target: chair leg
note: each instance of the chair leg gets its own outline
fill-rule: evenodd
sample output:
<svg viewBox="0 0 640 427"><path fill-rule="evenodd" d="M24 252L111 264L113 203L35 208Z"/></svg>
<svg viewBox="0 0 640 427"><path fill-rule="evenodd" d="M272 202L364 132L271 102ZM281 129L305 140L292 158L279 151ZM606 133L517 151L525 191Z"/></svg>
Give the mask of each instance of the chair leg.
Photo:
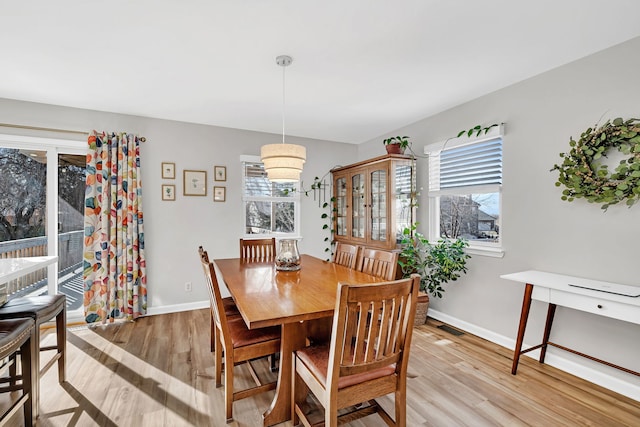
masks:
<svg viewBox="0 0 640 427"><path fill-rule="evenodd" d="M395 391L395 425L400 426L406 426L406 389L402 390L403 389Z"/></svg>
<svg viewBox="0 0 640 427"><path fill-rule="evenodd" d="M33 337L34 343L32 348L34 349L31 359L32 367L31 371L33 376L32 386L33 396L33 418L37 419L39 415L39 404L40 382L41 373L40 372L40 325L36 322L34 329L34 335Z"/></svg>
<svg viewBox="0 0 640 427"><path fill-rule="evenodd" d="M271 372L277 372L278 370L278 368L276 364L277 355L275 353L270 355L270 365Z"/></svg>
<svg viewBox="0 0 640 427"><path fill-rule="evenodd" d="M229 423L233 420L233 374L234 364L232 359L229 355L225 354L225 381L224 385L225 391L224 390L225 398L226 422Z"/></svg>
<svg viewBox="0 0 640 427"><path fill-rule="evenodd" d="M329 400L325 409L325 427L338 427L338 411L334 401L333 405Z"/></svg>
<svg viewBox="0 0 640 427"><path fill-rule="evenodd" d="M295 408L300 408L300 411L307 397L308 389L304 382L299 376L296 371L296 358L295 353L292 359L292 376L291 407L291 413L292 425L295 426L299 424L300 420L298 415Z"/></svg>
<svg viewBox="0 0 640 427"><path fill-rule="evenodd" d="M17 359L16 354L14 354L9 357L10 361L9 372L10 379L9 383L11 387L15 386L17 381L16 382L17 374Z"/></svg>
<svg viewBox="0 0 640 427"><path fill-rule="evenodd" d="M221 342L218 333L215 336L215 356L214 354L215 362L215 383L216 387L220 387L222 384L222 377L221 379L222 371L222 363L223 363L222 359L223 351Z"/></svg>
<svg viewBox="0 0 640 427"><path fill-rule="evenodd" d="M215 349L216 328L214 321L214 314L211 308L210 309L210 321L211 325L210 342L210 351L214 353Z"/></svg>
<svg viewBox="0 0 640 427"><path fill-rule="evenodd" d="M59 383L62 383L66 381L66 310L64 307L56 317L56 328L57 350L58 354L60 355L58 361L58 371Z"/></svg>
<svg viewBox="0 0 640 427"><path fill-rule="evenodd" d="M22 385L23 395L29 396L23 406L24 420L25 427L33 427L35 420L37 401L34 397L34 382L38 377L36 373L37 371L33 362L34 356L38 351L35 345L35 333L33 330L30 337L20 348L21 357L22 377Z"/></svg>

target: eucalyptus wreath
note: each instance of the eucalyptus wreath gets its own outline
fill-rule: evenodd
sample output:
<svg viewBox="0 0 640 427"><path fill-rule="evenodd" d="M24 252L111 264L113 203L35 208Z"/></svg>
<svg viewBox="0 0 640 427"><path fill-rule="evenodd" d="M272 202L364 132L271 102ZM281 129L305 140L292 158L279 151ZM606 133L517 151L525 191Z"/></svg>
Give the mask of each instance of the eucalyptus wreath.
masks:
<svg viewBox="0 0 640 427"><path fill-rule="evenodd" d="M577 198L584 198L591 203L602 203L602 209L606 210L609 206L626 200L626 204L630 207L640 199L640 120L632 118L627 120L618 117L612 121L608 121L599 127L589 128L581 134L577 142L571 136L569 144L571 148L568 153L560 153L560 157L564 159L561 165L555 164L552 170L556 170L560 173L555 186L565 185L561 199L570 202ZM607 165L602 163L598 160L607 156L609 150L614 148L628 157L621 161L614 171L610 171Z"/></svg>

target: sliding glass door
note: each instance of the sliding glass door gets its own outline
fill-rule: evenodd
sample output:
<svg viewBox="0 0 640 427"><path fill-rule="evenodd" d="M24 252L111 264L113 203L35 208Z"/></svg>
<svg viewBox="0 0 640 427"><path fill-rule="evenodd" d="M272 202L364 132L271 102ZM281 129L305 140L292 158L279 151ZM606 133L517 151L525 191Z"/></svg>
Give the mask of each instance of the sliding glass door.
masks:
<svg viewBox="0 0 640 427"><path fill-rule="evenodd" d="M82 259L86 142L6 135L0 135L0 257L9 258L57 254L59 263L8 284L9 299L16 296L61 293L67 295L68 318L81 317L83 296L82 279Z"/></svg>

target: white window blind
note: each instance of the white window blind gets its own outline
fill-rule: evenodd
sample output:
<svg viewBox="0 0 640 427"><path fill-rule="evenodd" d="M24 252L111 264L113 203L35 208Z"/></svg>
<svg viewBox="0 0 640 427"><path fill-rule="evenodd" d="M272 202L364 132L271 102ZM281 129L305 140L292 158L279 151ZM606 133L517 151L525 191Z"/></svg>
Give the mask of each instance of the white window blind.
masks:
<svg viewBox="0 0 640 427"><path fill-rule="evenodd" d="M450 189L467 189L490 185L502 185L502 138L489 139L491 140L482 141L429 153L429 193Z"/></svg>

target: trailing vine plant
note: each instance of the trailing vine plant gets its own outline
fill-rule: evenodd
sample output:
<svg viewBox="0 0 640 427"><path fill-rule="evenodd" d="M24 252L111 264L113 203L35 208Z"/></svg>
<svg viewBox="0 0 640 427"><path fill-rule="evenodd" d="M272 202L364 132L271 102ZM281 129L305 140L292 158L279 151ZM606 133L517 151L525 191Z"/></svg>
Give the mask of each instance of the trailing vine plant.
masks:
<svg viewBox="0 0 640 427"><path fill-rule="evenodd" d="M324 251L327 256L326 260L330 261L333 255L333 250L335 242L333 225L335 222L335 217L337 210L335 206L335 198L332 194L327 202L326 196L326 192L331 190L331 185L326 183L325 178L331 173L330 171L321 177L315 177L309 189L304 189L304 183L301 182L300 189L300 193L308 197L313 196L322 210L321 214L322 224L322 229L329 233L324 237L325 247ZM285 190L285 193L296 191L296 188Z"/></svg>
<svg viewBox="0 0 640 427"><path fill-rule="evenodd" d="M558 180L555 185L567 187L562 192L561 199L570 202L577 198L584 198L591 203L602 203L601 209L606 211L609 206L625 201L626 205L630 207L640 200L640 120L632 118L627 120L618 117L612 121L608 121L599 127L589 128L581 134L577 142L571 137L569 143L571 150L567 153L560 153L563 163L554 165L551 171L557 170L559 174ZM621 161L614 171L609 171L608 165L601 163L601 158L606 156L614 148L627 157Z"/></svg>
<svg viewBox="0 0 640 427"><path fill-rule="evenodd" d="M481 136L482 133L487 134L491 129L492 128L498 126L498 125L499 124L495 123L486 127L482 127L481 125L477 125L467 130L464 130L460 131L457 135L457 139L466 133L468 137L470 137L475 133L477 137Z"/></svg>

